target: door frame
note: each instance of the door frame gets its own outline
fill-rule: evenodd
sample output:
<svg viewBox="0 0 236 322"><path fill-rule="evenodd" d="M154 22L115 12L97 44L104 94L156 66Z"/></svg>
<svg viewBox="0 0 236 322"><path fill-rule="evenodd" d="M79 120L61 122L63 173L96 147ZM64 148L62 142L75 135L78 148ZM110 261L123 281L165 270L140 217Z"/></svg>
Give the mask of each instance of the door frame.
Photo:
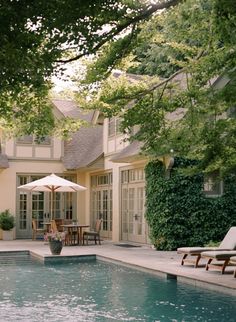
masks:
<svg viewBox="0 0 236 322"><path fill-rule="evenodd" d="M16 238L32 238L32 218L35 218L37 221L37 228L44 228L43 222L46 222L50 220L50 202L52 202L50 192L36 192L24 191L16 188ZM55 194L55 197L57 201L59 206L58 213L60 216L55 218L64 218L68 219L67 216L74 218L76 214L76 194L67 192L58 192L59 196ZM43 177L48 174L27 174L17 174L16 179L17 187L35 180ZM43 210L41 207L39 210L40 214L37 213L37 209L33 209L33 194L38 194L43 196L41 201L43 204ZM69 176L64 176L64 177L72 179L76 177ZM72 196L67 198L66 197L67 194L72 194ZM70 200L69 204L66 203L69 198ZM25 196L22 199L21 196ZM37 200L34 201L37 203Z"/></svg>
<svg viewBox="0 0 236 322"><path fill-rule="evenodd" d="M90 215L90 223L93 228L97 219L102 219L102 222L100 234L102 238L112 239L112 219L113 221L112 214L112 172L107 172L105 173L91 174L91 189L90 210L91 208ZM107 193L107 199L104 199L105 195L105 190ZM106 204L107 209L104 210L103 207ZM99 178L107 178L101 181ZM100 198L97 197L100 193Z"/></svg>
<svg viewBox="0 0 236 322"><path fill-rule="evenodd" d="M120 190L121 191L120 196L120 210L121 232L121 241L134 242L146 244L148 239L147 233L148 229L146 221L144 216L145 212L145 180L144 167L138 167L136 168L132 167L126 168L128 167L120 169L120 178L121 176L120 185L121 185ZM141 199L142 205L140 210L140 198L138 195L139 188L143 189L142 201ZM133 202L130 198L130 189L134 189ZM126 200L124 198L124 189L128 190L127 191ZM129 208L132 207L132 201L133 203L133 207L131 215L129 212ZM141 234L139 234L140 228L141 230ZM139 219L141 215L141 220Z"/></svg>

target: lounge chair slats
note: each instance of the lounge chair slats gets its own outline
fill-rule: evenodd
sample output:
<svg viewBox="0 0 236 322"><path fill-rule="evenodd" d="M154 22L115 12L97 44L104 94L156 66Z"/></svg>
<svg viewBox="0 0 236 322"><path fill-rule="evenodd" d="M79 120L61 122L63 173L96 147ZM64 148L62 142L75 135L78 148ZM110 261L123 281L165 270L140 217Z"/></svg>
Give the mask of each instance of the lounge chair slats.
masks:
<svg viewBox="0 0 236 322"><path fill-rule="evenodd" d="M229 252L236 249L236 227L231 227L227 233L219 246L220 247L182 247L177 249L177 253L182 254L183 254L181 265L183 265L186 263L190 263L194 265L194 267L198 267L199 266L199 262L202 257L202 253L207 251L212 252L218 253L220 251Z"/></svg>
<svg viewBox="0 0 236 322"><path fill-rule="evenodd" d="M228 251L224 251L220 250L218 251L213 251L203 252L201 255L202 258L204 258L208 259L208 261L206 265L206 270L209 270L209 268L220 270L222 274L224 274L226 267L230 265L231 261L231 257L236 256L236 250L234 251L232 250ZM211 262L214 261L213 263Z"/></svg>

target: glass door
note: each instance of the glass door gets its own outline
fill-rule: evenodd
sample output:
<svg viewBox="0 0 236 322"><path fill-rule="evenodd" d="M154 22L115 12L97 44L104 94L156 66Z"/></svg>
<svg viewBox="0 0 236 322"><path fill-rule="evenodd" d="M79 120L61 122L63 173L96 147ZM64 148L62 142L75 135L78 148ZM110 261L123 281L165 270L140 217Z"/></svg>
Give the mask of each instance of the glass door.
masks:
<svg viewBox="0 0 236 322"><path fill-rule="evenodd" d="M102 219L102 223L100 235L105 238L112 238L112 198L111 173L107 173L107 174L92 176L91 179L92 190L91 195L91 227L95 226L96 219Z"/></svg>
<svg viewBox="0 0 236 322"><path fill-rule="evenodd" d="M50 221L51 215L51 203L54 203L55 214L55 218L69 219L73 219L73 213L76 214L75 207L72 206L76 204L76 193L68 192L58 192L54 194L54 200L52 200L52 194L49 192L40 192L35 191L33 192L29 192L17 189L17 200L16 223L16 238L32 238L32 219L35 219L36 221L37 228L45 228L44 222ZM23 185L41 178L43 176L19 175L17 179L18 186Z"/></svg>
<svg viewBox="0 0 236 322"><path fill-rule="evenodd" d="M36 219L36 223L37 229L43 229L44 227L44 221L48 221L45 219L48 219L47 213L48 213L46 208L45 210L45 199L44 192L32 192L32 203L31 201L32 207L32 219Z"/></svg>
<svg viewBox="0 0 236 322"><path fill-rule="evenodd" d="M121 199L121 226L122 234L121 239L125 241L129 241L143 243L147 243L147 227L146 222L144 217L145 209L145 185L144 180L139 180L139 178L143 179L143 174L141 177L141 172L138 168L137 170L127 170L123 171L122 176Z"/></svg>
<svg viewBox="0 0 236 322"><path fill-rule="evenodd" d="M111 238L112 236L112 190L102 189L97 191L93 191L92 196L92 213L91 226L94 227L95 225L96 219L102 219L102 223L100 235L105 238Z"/></svg>

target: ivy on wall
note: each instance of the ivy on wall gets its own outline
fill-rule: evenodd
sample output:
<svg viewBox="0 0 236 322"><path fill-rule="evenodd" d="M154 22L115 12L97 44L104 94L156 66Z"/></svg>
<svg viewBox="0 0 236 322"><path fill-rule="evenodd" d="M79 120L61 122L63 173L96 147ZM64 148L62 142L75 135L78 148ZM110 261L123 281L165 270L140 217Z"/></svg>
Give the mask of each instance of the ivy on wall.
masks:
<svg viewBox="0 0 236 322"><path fill-rule="evenodd" d="M221 240L231 226L236 226L236 177L232 175L224 179L224 193L221 197L213 198L205 197L203 190L203 175L201 174L191 176L185 175L178 170L189 165L191 161L176 157L174 165L168 177L166 171L163 165L160 161L152 161L146 167L146 211L145 215L150 228L150 239L157 250L176 250L177 247L186 246L202 246L212 241L216 242Z"/></svg>

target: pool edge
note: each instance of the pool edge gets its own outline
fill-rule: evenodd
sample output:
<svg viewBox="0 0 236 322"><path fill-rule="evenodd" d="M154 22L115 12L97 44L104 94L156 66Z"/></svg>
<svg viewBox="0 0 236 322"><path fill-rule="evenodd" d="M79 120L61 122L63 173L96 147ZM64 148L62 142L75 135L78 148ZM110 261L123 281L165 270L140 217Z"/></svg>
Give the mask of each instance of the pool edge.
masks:
<svg viewBox="0 0 236 322"><path fill-rule="evenodd" d="M159 270L146 267L136 264L131 263L117 259L111 258L112 257L96 254L70 255L50 255L40 254L34 251L30 250L3 250L5 251L0 251L0 255L6 253L14 254L17 253L25 253L30 255L33 259L38 261L44 264L51 264L55 263L64 262L70 259L78 261L93 260L99 260L114 263L135 269L163 278L168 279L175 279L178 283L189 284L196 287L213 291L233 296L236 296L236 288L232 287L226 286L208 281L203 280L196 278L181 275L171 273L163 270Z"/></svg>

